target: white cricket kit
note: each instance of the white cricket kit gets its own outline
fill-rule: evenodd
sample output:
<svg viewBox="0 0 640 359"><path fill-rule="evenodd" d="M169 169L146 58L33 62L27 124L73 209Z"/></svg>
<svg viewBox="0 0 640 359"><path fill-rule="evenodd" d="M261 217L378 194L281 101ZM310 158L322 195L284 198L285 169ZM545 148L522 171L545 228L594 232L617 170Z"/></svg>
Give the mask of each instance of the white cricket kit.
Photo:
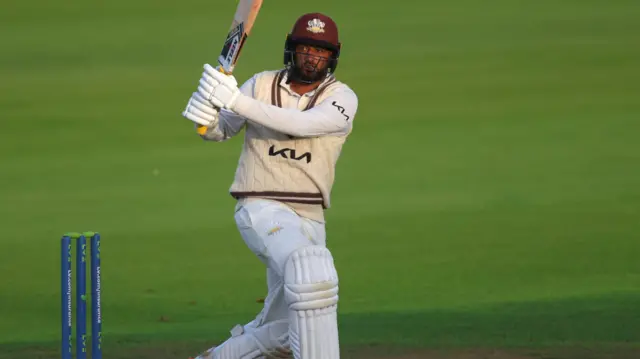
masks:
<svg viewBox="0 0 640 359"><path fill-rule="evenodd" d="M247 96L241 96L234 107L237 114L225 110L221 111L218 126L210 129L204 137L216 141L225 140L236 134L246 125L245 140L233 183L229 192L236 198L258 198L273 199L284 202L301 215L324 222L323 208L330 208L330 194L335 176L335 167L343 145L351 130L358 103L356 94L346 85L329 76L315 91L299 96L288 87L285 71L268 71L257 74L241 86L241 92Z"/></svg>
<svg viewBox="0 0 640 359"><path fill-rule="evenodd" d="M268 71L257 74L241 86L241 94L233 108L234 112L221 110L217 126L209 128L203 139L223 142L238 133L246 126L245 142L230 192L238 201L235 216L237 226L246 244L267 267L268 294L262 310L251 323L234 328L231 338L199 357L210 359L250 359L268 357L288 357L290 351L295 359L339 359L339 349L337 321L338 278L331 253L327 248L323 211L330 206L330 194L335 174L335 166L344 143L351 131L358 104L357 96L349 87L330 76L313 92L300 96L289 89L285 71Z"/></svg>

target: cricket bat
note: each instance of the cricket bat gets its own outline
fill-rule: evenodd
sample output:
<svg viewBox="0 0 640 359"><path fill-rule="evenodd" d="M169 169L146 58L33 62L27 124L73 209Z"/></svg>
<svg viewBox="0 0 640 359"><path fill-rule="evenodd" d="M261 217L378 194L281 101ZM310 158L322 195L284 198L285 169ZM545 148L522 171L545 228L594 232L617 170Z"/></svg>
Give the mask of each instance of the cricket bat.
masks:
<svg viewBox="0 0 640 359"><path fill-rule="evenodd" d="M218 70L228 75L232 75L234 70L242 49L252 29L263 2L263 0L239 0L238 4L230 29L228 33L221 52L218 58ZM207 126L199 126L197 131L200 135L204 135L207 130Z"/></svg>

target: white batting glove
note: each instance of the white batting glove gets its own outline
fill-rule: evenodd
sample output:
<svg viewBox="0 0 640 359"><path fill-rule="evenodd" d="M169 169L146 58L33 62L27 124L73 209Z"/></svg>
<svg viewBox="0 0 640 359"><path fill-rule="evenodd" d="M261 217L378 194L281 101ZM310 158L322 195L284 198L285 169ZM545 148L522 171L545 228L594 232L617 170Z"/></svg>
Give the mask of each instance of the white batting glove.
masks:
<svg viewBox="0 0 640 359"><path fill-rule="evenodd" d="M234 76L225 74L214 68L208 64L204 64L204 71L199 83L198 92L203 97L211 102L215 107L229 109L231 110L240 93L237 82Z"/></svg>
<svg viewBox="0 0 640 359"><path fill-rule="evenodd" d="M219 111L211 103L201 96L198 92L194 92L182 114L186 118L199 125L209 127L217 126Z"/></svg>

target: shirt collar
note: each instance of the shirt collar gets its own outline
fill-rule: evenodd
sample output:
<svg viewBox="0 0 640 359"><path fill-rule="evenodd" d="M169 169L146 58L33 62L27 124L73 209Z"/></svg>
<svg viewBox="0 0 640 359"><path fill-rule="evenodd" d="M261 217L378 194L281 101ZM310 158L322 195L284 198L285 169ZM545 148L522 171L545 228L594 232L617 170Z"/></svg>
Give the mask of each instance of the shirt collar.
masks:
<svg viewBox="0 0 640 359"><path fill-rule="evenodd" d="M284 75L281 80L279 84L280 87L285 89L290 95L299 96L301 96L300 95L293 91L290 86L287 82L288 76L288 71L285 71ZM311 96L315 95L316 91L329 81L334 77L331 73L320 83L320 85L313 90L306 93L302 96L312 97Z"/></svg>

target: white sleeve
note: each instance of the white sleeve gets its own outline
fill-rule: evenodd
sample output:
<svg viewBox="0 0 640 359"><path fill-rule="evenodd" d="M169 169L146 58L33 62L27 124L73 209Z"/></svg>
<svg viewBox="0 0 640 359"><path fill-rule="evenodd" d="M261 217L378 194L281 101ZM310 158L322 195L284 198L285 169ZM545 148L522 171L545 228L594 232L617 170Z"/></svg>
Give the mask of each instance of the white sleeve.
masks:
<svg viewBox="0 0 640 359"><path fill-rule="evenodd" d="M241 131L244 126L246 122L246 118L242 116L231 111L225 109L221 109L219 115L219 123L218 127L226 134L231 137ZM254 98L254 89L256 81L255 75L248 80L240 87L240 91L242 94L251 98Z"/></svg>
<svg viewBox="0 0 640 359"><path fill-rule="evenodd" d="M225 109L221 109L218 116L218 124L215 126L207 130L206 134L201 137L206 140L221 142L229 139L239 133L246 124L246 118L231 111ZM254 91L256 80L254 75L253 77L246 81L240 88L240 92L244 95L253 98L254 96Z"/></svg>
<svg viewBox="0 0 640 359"><path fill-rule="evenodd" d="M240 95L233 107L233 111L244 117L249 121L282 133L297 137L311 137L335 134L346 134L350 129L358 107L358 99L355 93L348 88L338 88L328 97L309 110L305 111L287 108L282 108L264 103L247 96Z"/></svg>

